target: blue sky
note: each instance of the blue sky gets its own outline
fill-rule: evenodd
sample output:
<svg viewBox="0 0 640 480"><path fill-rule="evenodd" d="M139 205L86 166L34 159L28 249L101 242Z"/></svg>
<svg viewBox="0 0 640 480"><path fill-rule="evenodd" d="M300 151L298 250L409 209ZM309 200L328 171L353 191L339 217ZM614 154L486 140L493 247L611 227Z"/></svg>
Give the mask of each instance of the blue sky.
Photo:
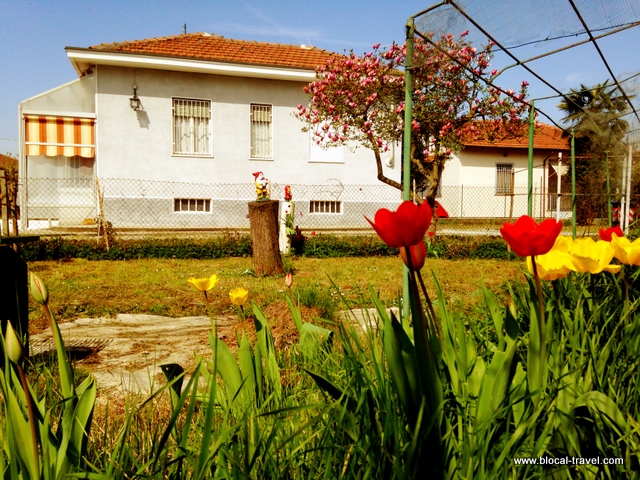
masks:
<svg viewBox="0 0 640 480"><path fill-rule="evenodd" d="M232 38L294 44L307 44L338 52L353 49L357 54L369 51L374 43L404 42L406 19L433 5L435 1L414 0L382 1L377 0L269 1L242 0L230 1L216 0L178 1L118 0L114 1L76 0L0 0L0 59L3 65L0 80L0 153L18 153L18 105L21 101L75 79L76 74L66 56L64 46L85 47L97 44L180 34L184 23L188 32L208 32ZM589 85L604 81L608 75L594 48L587 46L532 63L532 67L564 93L582 83ZM602 40L601 45L616 76L626 77L640 71L640 26ZM505 73L498 84L503 87L517 89L522 80L530 81L532 98L552 95L551 91L517 67ZM556 110L557 98L535 103L558 122L560 115ZM528 58L552 49L554 45L534 46L517 53L520 58ZM505 65L505 59L496 57L494 64L498 69Z"/></svg>

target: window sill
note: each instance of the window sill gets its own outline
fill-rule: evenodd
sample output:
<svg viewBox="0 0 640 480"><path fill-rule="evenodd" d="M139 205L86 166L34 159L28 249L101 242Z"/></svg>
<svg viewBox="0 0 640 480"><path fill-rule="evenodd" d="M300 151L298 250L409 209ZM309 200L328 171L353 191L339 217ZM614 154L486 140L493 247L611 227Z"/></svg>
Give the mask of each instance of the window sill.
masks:
<svg viewBox="0 0 640 480"><path fill-rule="evenodd" d="M172 153L171 157L184 158L214 158L213 154L208 154L188 153Z"/></svg>

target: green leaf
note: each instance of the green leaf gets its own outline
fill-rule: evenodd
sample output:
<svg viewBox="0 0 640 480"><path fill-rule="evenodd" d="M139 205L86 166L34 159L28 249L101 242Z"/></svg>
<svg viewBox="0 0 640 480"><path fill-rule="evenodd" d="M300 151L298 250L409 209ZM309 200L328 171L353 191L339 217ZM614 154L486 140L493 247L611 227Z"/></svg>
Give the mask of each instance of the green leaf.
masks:
<svg viewBox="0 0 640 480"><path fill-rule="evenodd" d="M285 298L295 324L297 328L299 333L301 333L302 327L302 316L300 311L294 304L292 300L289 296L285 296Z"/></svg>
<svg viewBox="0 0 640 480"><path fill-rule="evenodd" d="M320 352L323 347L326 351L330 350L333 340L333 331L307 322L302 324L300 331L300 349L304 355L314 355Z"/></svg>
<svg viewBox="0 0 640 480"><path fill-rule="evenodd" d="M225 387L228 393L229 398L232 399L238 394L243 382L238 364L233 354L227 345L223 341L209 333L210 338L210 342L215 343L214 351L217 349L216 370L218 374L222 377Z"/></svg>
<svg viewBox="0 0 640 480"><path fill-rule="evenodd" d="M595 391L592 391L581 394L576 400L573 405L573 413L578 407L585 406L591 410L607 416L614 422L621 431L625 431L627 423L615 402L610 398L601 392Z"/></svg>

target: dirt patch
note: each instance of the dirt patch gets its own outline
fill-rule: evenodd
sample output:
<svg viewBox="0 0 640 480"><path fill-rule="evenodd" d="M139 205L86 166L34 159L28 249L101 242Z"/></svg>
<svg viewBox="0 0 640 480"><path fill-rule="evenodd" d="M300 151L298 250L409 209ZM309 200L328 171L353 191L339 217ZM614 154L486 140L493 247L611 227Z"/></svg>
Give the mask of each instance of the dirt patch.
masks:
<svg viewBox="0 0 640 480"><path fill-rule="evenodd" d="M120 314L113 318L81 318L59 325L62 336L76 366L93 373L102 392L114 389L136 392L149 392L155 386L165 384L160 365L171 363L178 363L188 372L192 371L197 362L197 356L210 357L212 351L208 337L212 331L212 320L215 324L217 334L233 351L237 346L237 340L244 334L248 336L252 344L255 340L255 330L252 317L244 319L234 316L217 316L212 319L206 316L197 316L174 318L154 315ZM285 348L298 340L298 333L285 304L268 306L265 312L277 348ZM56 349L49 330L30 335L31 356L46 355ZM316 313L314 309L303 309L303 319L311 322Z"/></svg>

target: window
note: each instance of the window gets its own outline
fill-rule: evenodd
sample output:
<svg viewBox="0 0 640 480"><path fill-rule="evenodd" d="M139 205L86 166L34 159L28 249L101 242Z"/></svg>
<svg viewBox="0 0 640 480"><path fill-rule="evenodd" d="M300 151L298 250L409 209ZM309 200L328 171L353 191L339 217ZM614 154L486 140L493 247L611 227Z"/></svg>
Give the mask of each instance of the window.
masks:
<svg viewBox="0 0 640 480"><path fill-rule="evenodd" d="M315 214L321 213L336 214L341 214L341 201L333 201L311 200L310 203L310 213Z"/></svg>
<svg viewBox="0 0 640 480"><path fill-rule="evenodd" d="M175 198L174 201L174 212L211 212L211 199L184 198Z"/></svg>
<svg viewBox="0 0 640 480"><path fill-rule="evenodd" d="M255 104L251 104L251 158L258 159L272 159L272 107L269 105Z"/></svg>
<svg viewBox="0 0 640 480"><path fill-rule="evenodd" d="M72 157L66 157L67 162L66 169L66 178L75 179L93 179L93 167L94 163L93 158L87 158L76 156Z"/></svg>
<svg viewBox="0 0 640 480"><path fill-rule="evenodd" d="M207 100L173 99L173 100L173 153L184 155L211 155L211 127L210 123L211 113L211 102Z"/></svg>
<svg viewBox="0 0 640 480"><path fill-rule="evenodd" d="M513 183L514 177L513 164L497 164L496 189L496 195L512 195L514 192L514 187Z"/></svg>

